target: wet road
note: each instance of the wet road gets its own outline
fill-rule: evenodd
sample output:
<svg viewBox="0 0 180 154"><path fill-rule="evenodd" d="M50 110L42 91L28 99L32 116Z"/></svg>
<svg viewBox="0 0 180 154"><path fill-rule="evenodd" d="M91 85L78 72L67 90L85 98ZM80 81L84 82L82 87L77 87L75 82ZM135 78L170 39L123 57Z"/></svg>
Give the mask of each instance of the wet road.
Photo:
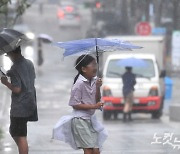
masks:
<svg viewBox="0 0 180 154"><path fill-rule="evenodd" d="M38 122L28 124L28 137L30 154L79 154L83 153L81 150L77 151L72 150L69 146L64 143L57 141L51 139L52 129L55 124L61 116L66 115L71 113L71 107L67 106L71 87L73 81L73 77L77 74L73 67L75 58L70 56L62 61L62 51L54 47L47 45L43 45L45 62L41 67L36 67L37 76L36 83L38 104L39 118ZM155 120L151 119L150 115L140 114L133 115L134 122L130 123L122 123L122 115L119 115L118 120L102 121L102 111L96 111L99 120L103 122L109 133L109 137L105 143L102 154L179 154L180 150L174 149L172 145L167 143L163 145L167 140L162 140L166 134L170 134L174 133L173 138L169 142L174 142L174 137L177 137L180 141L180 123L169 121L168 112L168 106L171 101L167 101L165 104L164 116L159 120ZM45 33L45 32L53 37L55 41L64 41L83 38L84 36L86 25L88 20L85 15L83 30L71 28L59 29L56 18L56 7L52 5L50 6L45 6L44 15L38 14L38 6L35 5L28 10L24 17L24 22L27 23L36 34ZM2 91L4 92L1 97L3 98L1 101L5 107L2 113L3 117L1 120L1 126L3 126L4 133L4 137L0 142L0 154L16 154L17 150L15 144L12 140L8 132L9 118L8 119L9 114L10 92L1 86ZM153 138L156 132L162 143L156 144L150 144L156 140ZM36 55L34 59L36 63Z"/></svg>

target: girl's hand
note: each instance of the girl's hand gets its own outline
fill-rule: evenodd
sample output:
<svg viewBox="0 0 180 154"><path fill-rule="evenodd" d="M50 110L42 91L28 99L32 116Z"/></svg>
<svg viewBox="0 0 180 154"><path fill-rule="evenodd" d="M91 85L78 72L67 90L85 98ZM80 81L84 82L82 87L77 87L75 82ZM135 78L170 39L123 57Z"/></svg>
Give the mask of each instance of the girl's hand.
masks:
<svg viewBox="0 0 180 154"><path fill-rule="evenodd" d="M101 87L102 85L102 79L100 78L98 78L96 82L96 87Z"/></svg>
<svg viewBox="0 0 180 154"><path fill-rule="evenodd" d="M96 109L101 109L99 108L103 107L104 103L100 102L96 103Z"/></svg>

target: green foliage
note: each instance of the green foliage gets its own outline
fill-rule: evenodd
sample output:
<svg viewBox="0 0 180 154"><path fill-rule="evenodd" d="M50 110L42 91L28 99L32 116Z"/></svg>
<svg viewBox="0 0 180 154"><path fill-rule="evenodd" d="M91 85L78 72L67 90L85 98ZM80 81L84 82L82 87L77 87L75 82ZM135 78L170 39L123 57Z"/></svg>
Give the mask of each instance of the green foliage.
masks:
<svg viewBox="0 0 180 154"><path fill-rule="evenodd" d="M16 12L18 16L23 14L27 8L29 8L31 5L26 1L28 0L21 0L19 5L18 6L16 10Z"/></svg>
<svg viewBox="0 0 180 154"><path fill-rule="evenodd" d="M1 0L0 3L0 7L5 6L3 5L7 5L8 2L11 3L11 0Z"/></svg>
<svg viewBox="0 0 180 154"><path fill-rule="evenodd" d="M28 3L28 0L19 0L15 3L13 3L12 5L11 0L1 0L0 3L0 27L10 27L15 24L18 18L21 17L28 7L29 8L32 5Z"/></svg>

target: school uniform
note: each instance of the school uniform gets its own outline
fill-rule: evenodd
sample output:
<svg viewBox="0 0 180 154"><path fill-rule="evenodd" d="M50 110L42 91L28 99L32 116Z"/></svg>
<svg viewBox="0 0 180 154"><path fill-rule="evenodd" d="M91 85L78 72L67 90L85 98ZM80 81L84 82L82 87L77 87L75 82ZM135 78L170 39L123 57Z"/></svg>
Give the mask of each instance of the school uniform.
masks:
<svg viewBox="0 0 180 154"><path fill-rule="evenodd" d="M70 144L71 147L75 149L84 148L102 148L102 143L106 140L107 136L107 132L104 128L101 123L97 121L95 114L95 109L83 110L79 110L73 109L73 111L71 115L62 117L55 126L53 130L53 138L56 139L63 141ZM96 97L95 99L96 91L96 78L92 78L91 82L85 78L81 75L80 74L76 82L73 86L71 92L71 96L69 102L69 106L74 106L80 104L96 104Z"/></svg>

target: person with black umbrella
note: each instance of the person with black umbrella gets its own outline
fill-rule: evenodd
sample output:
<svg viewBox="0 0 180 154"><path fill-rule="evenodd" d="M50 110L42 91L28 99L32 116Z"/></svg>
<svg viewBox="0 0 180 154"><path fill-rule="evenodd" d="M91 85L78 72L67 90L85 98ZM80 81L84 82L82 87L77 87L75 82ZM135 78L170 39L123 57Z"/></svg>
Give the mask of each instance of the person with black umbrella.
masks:
<svg viewBox="0 0 180 154"><path fill-rule="evenodd" d="M13 63L11 69L7 72L6 76L2 76L1 79L1 83L3 84L12 91L11 98L10 122L10 128L9 130L12 137L18 146L19 154L28 154L27 130L27 122L30 121L37 121L38 119L37 109L36 96L36 91L34 86L35 80L35 72L33 63L29 60L24 58L21 53L21 47L19 46L14 46L14 50L12 45L11 43L12 50L8 50L4 51L9 58L10 58ZM9 82L7 77L10 77L10 82ZM5 34L10 36L12 35L10 34ZM4 50L5 48L0 47ZM14 44L17 45L17 43Z"/></svg>

